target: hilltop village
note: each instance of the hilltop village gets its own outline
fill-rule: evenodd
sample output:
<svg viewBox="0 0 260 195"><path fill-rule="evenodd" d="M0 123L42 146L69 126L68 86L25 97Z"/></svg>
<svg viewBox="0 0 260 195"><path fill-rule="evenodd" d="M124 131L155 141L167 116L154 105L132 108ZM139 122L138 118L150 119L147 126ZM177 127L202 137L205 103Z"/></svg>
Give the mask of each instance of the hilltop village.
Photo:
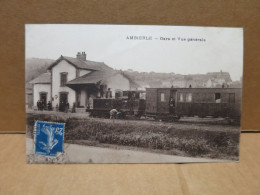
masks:
<svg viewBox="0 0 260 195"><path fill-rule="evenodd" d="M228 72L224 72L220 70L219 72L211 72L204 74L194 74L184 75L172 73L167 73L145 72L139 72L129 69L126 71L124 71L125 75L129 76L131 78L140 85L142 89L150 87L155 88L173 87L178 88L186 88L190 87L195 88L220 88L224 87L235 88L241 88L242 86L242 77L240 81L232 81L232 80L229 73Z"/></svg>

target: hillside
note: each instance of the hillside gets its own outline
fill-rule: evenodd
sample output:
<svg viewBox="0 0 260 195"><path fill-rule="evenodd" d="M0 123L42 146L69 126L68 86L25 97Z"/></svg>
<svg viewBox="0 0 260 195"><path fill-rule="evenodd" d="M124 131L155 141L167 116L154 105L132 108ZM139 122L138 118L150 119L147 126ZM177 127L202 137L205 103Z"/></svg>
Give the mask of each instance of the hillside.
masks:
<svg viewBox="0 0 260 195"><path fill-rule="evenodd" d="M38 76L46 71L50 64L54 62L55 60L48 59L30 58L28 59L26 59L25 67L26 73L26 83L27 83Z"/></svg>

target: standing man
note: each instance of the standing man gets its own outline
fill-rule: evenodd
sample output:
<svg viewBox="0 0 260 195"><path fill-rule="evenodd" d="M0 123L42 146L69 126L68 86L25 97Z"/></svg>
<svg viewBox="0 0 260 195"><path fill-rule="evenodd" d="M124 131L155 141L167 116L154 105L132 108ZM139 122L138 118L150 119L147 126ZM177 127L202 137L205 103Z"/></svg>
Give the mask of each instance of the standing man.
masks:
<svg viewBox="0 0 260 195"><path fill-rule="evenodd" d="M58 112L59 110L59 104L56 104L56 110L54 110Z"/></svg>
<svg viewBox="0 0 260 195"><path fill-rule="evenodd" d="M175 110L174 111L175 107L175 102L173 98L171 96L169 103L169 112L170 114L174 114Z"/></svg>
<svg viewBox="0 0 260 195"><path fill-rule="evenodd" d="M61 101L59 105L59 111L62 112L63 110L63 101Z"/></svg>
<svg viewBox="0 0 260 195"><path fill-rule="evenodd" d="M70 106L68 102L65 104L65 111L67 114L68 111Z"/></svg>
<svg viewBox="0 0 260 195"><path fill-rule="evenodd" d="M106 98L112 98L112 92L110 88L108 88L108 91L106 93Z"/></svg>
<svg viewBox="0 0 260 195"><path fill-rule="evenodd" d="M43 102L41 101L39 101L39 108L42 112L43 108Z"/></svg>
<svg viewBox="0 0 260 195"><path fill-rule="evenodd" d="M76 111L76 103L74 101L72 109L72 113L75 113Z"/></svg>
<svg viewBox="0 0 260 195"><path fill-rule="evenodd" d="M46 105L43 99L41 103L42 109L43 111L46 107Z"/></svg>
<svg viewBox="0 0 260 195"><path fill-rule="evenodd" d="M37 104L37 108L39 112L40 109L40 101L38 99Z"/></svg>
<svg viewBox="0 0 260 195"><path fill-rule="evenodd" d="M49 100L47 106L49 111L53 110L52 109L52 104Z"/></svg>

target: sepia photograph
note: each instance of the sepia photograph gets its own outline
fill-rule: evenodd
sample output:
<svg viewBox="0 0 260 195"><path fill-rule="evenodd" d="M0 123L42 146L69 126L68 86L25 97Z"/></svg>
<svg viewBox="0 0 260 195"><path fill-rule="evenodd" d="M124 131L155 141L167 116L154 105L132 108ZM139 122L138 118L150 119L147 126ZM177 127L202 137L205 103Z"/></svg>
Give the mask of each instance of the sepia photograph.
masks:
<svg viewBox="0 0 260 195"><path fill-rule="evenodd" d="M242 96L243 64L243 28L180 26L130 25L58 24L25 24L25 57L26 135L26 151L27 163L183 163L206 162L239 162L240 125Z"/></svg>

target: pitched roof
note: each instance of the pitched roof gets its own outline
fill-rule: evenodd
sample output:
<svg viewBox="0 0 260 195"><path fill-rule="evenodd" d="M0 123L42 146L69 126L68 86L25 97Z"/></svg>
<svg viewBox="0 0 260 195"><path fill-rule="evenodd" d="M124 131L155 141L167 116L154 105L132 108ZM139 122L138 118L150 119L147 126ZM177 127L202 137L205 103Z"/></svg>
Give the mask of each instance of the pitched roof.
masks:
<svg viewBox="0 0 260 195"><path fill-rule="evenodd" d="M94 71L74 79L66 83L66 85L83 84L95 84L99 82L105 81L107 79L111 77L117 73L116 71Z"/></svg>
<svg viewBox="0 0 260 195"><path fill-rule="evenodd" d="M47 72L48 73L44 73L34 79L29 82L31 84L47 84L51 83L51 73Z"/></svg>
<svg viewBox="0 0 260 195"><path fill-rule="evenodd" d="M84 84L96 84L100 82L100 83L104 83L110 78L116 75L116 74L120 74L124 77L129 80L130 84L134 87L139 87L139 85L133 81L130 77L126 76L122 71L106 70L104 71L94 71L90 73L84 75L80 77L74 79L66 83L66 85L71 86L69 85Z"/></svg>
<svg viewBox="0 0 260 195"><path fill-rule="evenodd" d="M85 61L80 59L65 56L61 56L61 57L49 66L48 69L50 69L56 65L62 60L64 60L71 64L77 68L81 69L94 70L113 70L103 62L96 62L88 60Z"/></svg>

